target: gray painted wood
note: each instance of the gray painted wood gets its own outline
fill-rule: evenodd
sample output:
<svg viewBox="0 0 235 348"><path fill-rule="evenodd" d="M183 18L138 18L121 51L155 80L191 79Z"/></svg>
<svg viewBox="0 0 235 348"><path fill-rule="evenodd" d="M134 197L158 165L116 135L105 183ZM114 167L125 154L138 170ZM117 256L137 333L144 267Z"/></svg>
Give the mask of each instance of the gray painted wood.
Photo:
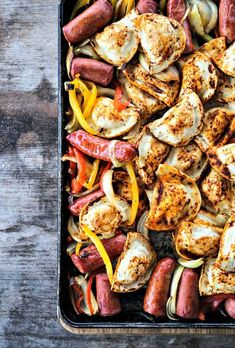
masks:
<svg viewBox="0 0 235 348"><path fill-rule="evenodd" d="M95 336L76 336L64 331L57 321L56 312L57 262L56 246L57 242L56 219L57 191L56 187L57 173L56 163L57 159L57 0L0 0L0 127L1 131L0 144L0 286L0 347L8 348L21 347L39 348L68 347L121 347L187 347L233 347L235 337L217 336L139 336L103 335Z"/></svg>

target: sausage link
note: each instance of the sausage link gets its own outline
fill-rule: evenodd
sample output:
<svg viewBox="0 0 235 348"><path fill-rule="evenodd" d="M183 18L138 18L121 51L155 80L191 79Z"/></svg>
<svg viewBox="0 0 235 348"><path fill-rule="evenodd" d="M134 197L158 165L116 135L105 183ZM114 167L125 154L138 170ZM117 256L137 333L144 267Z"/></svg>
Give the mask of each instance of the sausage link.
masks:
<svg viewBox="0 0 235 348"><path fill-rule="evenodd" d="M149 13L156 13L158 5L157 5L156 1L152 0L139 0L136 6L136 7L140 14Z"/></svg>
<svg viewBox="0 0 235 348"><path fill-rule="evenodd" d="M199 279L197 271L193 269L186 268L183 272L180 281L178 289L176 309L176 313L179 317L187 319L197 319L199 312L199 292L198 285Z"/></svg>
<svg viewBox="0 0 235 348"><path fill-rule="evenodd" d="M78 199L72 204L69 207L69 209L72 215L75 216L79 216L80 212L83 207L84 206L90 202L99 198L103 196L104 196L104 194L103 190L98 190L94 192L93 192L86 196L82 197Z"/></svg>
<svg viewBox="0 0 235 348"><path fill-rule="evenodd" d="M166 317L166 303L168 298L172 276L176 266L176 261L169 257L160 260L155 267L150 279L144 299L144 311L153 315L157 317Z"/></svg>
<svg viewBox="0 0 235 348"><path fill-rule="evenodd" d="M111 81L113 77L114 70L113 66L103 62L98 61L94 59L84 58L76 58L72 60L71 71L71 75L73 79L78 72L82 78L89 81L99 84L103 86L107 86Z"/></svg>
<svg viewBox="0 0 235 348"><path fill-rule="evenodd" d="M228 42L233 42L235 39L235 1L233 0L222 0L220 1L219 10L219 32L220 36L223 36L227 38Z"/></svg>
<svg viewBox="0 0 235 348"><path fill-rule="evenodd" d="M113 16L113 10L112 6L108 0L97 0L96 2L78 16L71 21L65 26L63 28L63 32L65 37L68 42L72 44L80 42L90 37L101 29L107 24L109 23Z"/></svg>
<svg viewBox="0 0 235 348"><path fill-rule="evenodd" d="M121 306L119 296L118 294L111 291L111 287L110 284L108 277L106 273L96 274L96 297L98 305L99 310L99 314L102 316L111 316L117 314L121 312Z"/></svg>
<svg viewBox="0 0 235 348"><path fill-rule="evenodd" d="M100 138L96 136L91 135L86 132L82 130L79 130L70 134L66 138L70 143L82 152L92 157L100 159L106 161L111 161L109 152L109 148L111 141L106 139ZM115 151L116 157L119 162L126 162L130 161L134 159L136 155L136 150L134 146L127 142L122 141L118 141L115 147Z"/></svg>
<svg viewBox="0 0 235 348"><path fill-rule="evenodd" d="M168 0L167 7L167 16L176 20L180 22L184 15L186 11L186 7L185 0ZM186 45L184 53L187 54L192 52L195 48L193 43L192 36L189 23L187 19L182 23L186 36Z"/></svg>
<svg viewBox="0 0 235 348"><path fill-rule="evenodd" d="M224 306L225 306L225 309L227 313L231 318L235 319L235 299L233 298L228 298L230 299L226 299Z"/></svg>
<svg viewBox="0 0 235 348"><path fill-rule="evenodd" d="M87 247L81 250L77 256L75 253L71 255L71 260L81 273L86 273L95 270L104 265L103 260L101 257L94 244L92 244ZM112 238L102 240L102 243L111 260L113 260L119 256L123 250L124 245L127 237L123 234L118 234Z"/></svg>

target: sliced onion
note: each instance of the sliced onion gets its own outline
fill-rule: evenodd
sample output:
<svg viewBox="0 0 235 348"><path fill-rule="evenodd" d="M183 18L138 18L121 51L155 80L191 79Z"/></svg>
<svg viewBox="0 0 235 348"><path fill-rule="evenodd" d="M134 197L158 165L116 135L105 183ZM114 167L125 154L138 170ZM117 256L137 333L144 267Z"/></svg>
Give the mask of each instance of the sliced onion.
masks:
<svg viewBox="0 0 235 348"><path fill-rule="evenodd" d="M145 227L145 223L147 218L148 212L149 211L145 211L140 218L138 223L137 226L137 232L141 232L146 238L149 238L149 232L148 228Z"/></svg>
<svg viewBox="0 0 235 348"><path fill-rule="evenodd" d="M188 17L190 24L194 31L195 32L199 35L203 37L205 34L205 33L201 17L198 9L198 5L196 4L194 4L191 9L189 13Z"/></svg>
<svg viewBox="0 0 235 348"><path fill-rule="evenodd" d="M110 233L103 233L101 236L103 237L99 239L109 239L114 237L115 236L115 232L110 232L112 233L108 232Z"/></svg>
<svg viewBox="0 0 235 348"><path fill-rule="evenodd" d="M100 60L100 58L95 51L92 46L88 44L84 44L83 46L79 45L79 46L74 48L74 53L76 57L82 54L89 57L93 59Z"/></svg>
<svg viewBox="0 0 235 348"><path fill-rule="evenodd" d="M74 241L70 243L69 244L66 250L67 255L71 256L75 251L77 243L77 242Z"/></svg>
<svg viewBox="0 0 235 348"><path fill-rule="evenodd" d="M111 140L109 144L108 150L109 156L114 167L119 167L123 166L123 163L119 162L116 157L116 143L119 141L117 140Z"/></svg>
<svg viewBox="0 0 235 348"><path fill-rule="evenodd" d="M172 297L169 297L166 304L166 313L168 318L175 321L180 320L176 318L175 315L171 314L174 313L175 308Z"/></svg>
<svg viewBox="0 0 235 348"><path fill-rule="evenodd" d="M110 88L100 87L102 86L97 86L97 96L108 96L106 97L114 98L115 94L115 90Z"/></svg>
<svg viewBox="0 0 235 348"><path fill-rule="evenodd" d="M70 45L67 53L66 60L66 68L67 74L69 78L70 80L71 78L71 73L70 75L72 61L74 57L73 47Z"/></svg>
<svg viewBox="0 0 235 348"><path fill-rule="evenodd" d="M178 259L178 263L182 266L189 268L197 268L201 266L204 262L204 259L202 257L195 260L185 260L185 259L181 257L179 258Z"/></svg>
<svg viewBox="0 0 235 348"><path fill-rule="evenodd" d="M105 194L109 202L119 210L122 216L122 221L126 221L129 220L130 216L130 208L129 204L118 196L114 194L113 186L112 184L113 170L107 170L107 171L104 175L102 180L103 180L102 186Z"/></svg>
<svg viewBox="0 0 235 348"><path fill-rule="evenodd" d="M166 305L166 313L168 318L172 320L179 320L175 317L176 313L176 302L177 296L178 286L182 273L185 268L184 266L178 265L175 270L173 276L171 284L170 295Z"/></svg>
<svg viewBox="0 0 235 348"><path fill-rule="evenodd" d="M186 19L188 16L190 11L190 7L188 7L187 10L186 10L184 15L180 21L181 26L182 24Z"/></svg>
<svg viewBox="0 0 235 348"><path fill-rule="evenodd" d="M201 1L198 5L198 9L200 13L204 27L206 33L208 33L213 29L214 29L217 23L218 17L218 10L216 5L213 1L207 0L205 1Z"/></svg>
<svg viewBox="0 0 235 348"><path fill-rule="evenodd" d="M91 292L91 300L93 311L93 313L91 313L91 312L88 305L86 297L86 291L88 283L82 275L78 275L80 276L74 277L74 282L78 284L80 287L84 296L83 300L81 302L80 306L83 312L88 315L90 316L93 314L94 314L98 313L98 305L94 295L92 291Z"/></svg>
<svg viewBox="0 0 235 348"><path fill-rule="evenodd" d="M89 195L91 193L92 193L98 189L99 189L100 185L98 182L96 185L95 185L90 189L77 194L73 194L72 196L78 198L79 198Z"/></svg>
<svg viewBox="0 0 235 348"><path fill-rule="evenodd" d="M153 190L149 190L145 189L145 192L149 201L150 205L151 204L153 195Z"/></svg>
<svg viewBox="0 0 235 348"><path fill-rule="evenodd" d="M84 243L84 242L80 237L80 233L79 228L74 221L74 220L73 216L70 216L68 222L68 231L73 240L75 240L77 242Z"/></svg>
<svg viewBox="0 0 235 348"><path fill-rule="evenodd" d="M79 47L82 47L88 44L89 42L90 44L90 38L88 38L79 43Z"/></svg>
<svg viewBox="0 0 235 348"><path fill-rule="evenodd" d="M64 155L63 155L61 159L61 161L67 161L67 160L72 162L77 163L77 161L75 157L74 156Z"/></svg>

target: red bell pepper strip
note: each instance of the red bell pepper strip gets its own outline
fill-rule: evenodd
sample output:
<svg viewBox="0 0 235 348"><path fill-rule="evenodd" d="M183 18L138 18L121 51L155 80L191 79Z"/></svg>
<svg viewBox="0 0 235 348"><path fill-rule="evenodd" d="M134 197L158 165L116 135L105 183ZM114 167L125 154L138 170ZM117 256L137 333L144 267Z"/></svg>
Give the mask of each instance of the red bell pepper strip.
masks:
<svg viewBox="0 0 235 348"><path fill-rule="evenodd" d="M92 304L91 297L91 293L92 285L95 274L92 273L89 278L87 285L86 294L86 298L89 309L92 315L94 314L94 310Z"/></svg>
<svg viewBox="0 0 235 348"><path fill-rule="evenodd" d="M69 164L69 169L68 171L71 176L71 178L75 178L76 172L76 163L72 161L70 161ZM69 146L69 148L68 155L72 157L76 156L75 155L74 152L73 147Z"/></svg>
<svg viewBox="0 0 235 348"><path fill-rule="evenodd" d="M130 104L130 100L123 103L122 100L123 95L123 91L120 85L118 84L117 83L115 90L114 102L115 110L116 108L118 112L120 112L125 109L126 109L129 104Z"/></svg>
<svg viewBox="0 0 235 348"><path fill-rule="evenodd" d="M74 194L78 193L80 192L85 181L85 177L86 161L84 156L80 151L75 148L74 147L74 151L77 162L77 166L78 172L77 177L72 179L71 184L71 193Z"/></svg>

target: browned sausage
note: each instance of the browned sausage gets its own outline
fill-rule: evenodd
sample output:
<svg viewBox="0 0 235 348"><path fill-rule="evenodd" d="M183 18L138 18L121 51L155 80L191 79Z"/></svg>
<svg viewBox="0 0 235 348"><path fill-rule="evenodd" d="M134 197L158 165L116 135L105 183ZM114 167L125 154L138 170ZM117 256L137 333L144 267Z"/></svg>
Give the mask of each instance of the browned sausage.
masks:
<svg viewBox="0 0 235 348"><path fill-rule="evenodd" d="M110 283L108 277L106 273L96 274L96 297L99 310L99 314L102 316L111 316L117 314L121 312L121 306L119 296L118 294L111 291L111 288Z"/></svg>
<svg viewBox="0 0 235 348"><path fill-rule="evenodd" d="M194 319L198 317L199 309L199 292L198 285L199 279L197 271L194 269L185 268L183 272L180 281L178 289L176 309L176 313L179 317L187 319Z"/></svg>
<svg viewBox="0 0 235 348"><path fill-rule="evenodd" d="M87 247L83 249L79 252L79 255L73 254L71 256L72 261L81 273L86 273L95 270L104 265L103 260L101 257L94 244L92 244ZM124 245L127 237L123 234L119 234L111 238L102 240L102 243L111 260L113 260L119 256L123 250Z"/></svg>
<svg viewBox="0 0 235 348"><path fill-rule="evenodd" d="M233 298L228 298L230 299L226 299L224 306L225 306L225 309L227 313L231 318L235 319L235 299Z"/></svg>
<svg viewBox="0 0 235 348"><path fill-rule="evenodd" d="M82 152L92 157L100 159L106 161L110 162L111 160L109 151L109 147L111 142L110 140L100 138L96 136L91 135L86 132L82 130L79 130L70 134L66 138L70 143ZM126 162L130 161L134 159L136 155L136 150L134 146L127 142L122 141L118 141L115 146L115 152L117 160L121 162Z"/></svg>
<svg viewBox="0 0 235 348"><path fill-rule="evenodd" d="M69 207L69 209L72 215L75 216L79 216L81 210L83 206L84 206L88 203L101 197L104 196L104 192L102 190L98 190L94 192L89 194L89 195L82 197L78 199L72 204Z"/></svg>
<svg viewBox="0 0 235 348"><path fill-rule="evenodd" d="M107 86L111 81L113 77L114 70L113 66L103 62L98 61L94 59L84 58L76 58L72 60L71 71L71 75L73 79L78 72L82 78L89 81L99 84L103 86Z"/></svg>
<svg viewBox="0 0 235 348"><path fill-rule="evenodd" d="M156 1L152 0L139 0L136 6L140 14L149 13L156 13L158 5L157 5Z"/></svg>
<svg viewBox="0 0 235 348"><path fill-rule="evenodd" d="M169 257L160 260L155 267L150 279L144 299L144 311L153 315L157 317L166 317L166 303L168 298L171 281L172 276L176 266L176 261Z"/></svg>
<svg viewBox="0 0 235 348"><path fill-rule="evenodd" d="M90 37L94 34L100 30L109 23L113 16L113 10L112 6L108 0L97 0L96 2L78 16L71 21L65 26L63 28L63 32L66 40L72 44L80 42Z"/></svg>
<svg viewBox="0 0 235 348"><path fill-rule="evenodd" d="M168 0L167 7L167 16L176 20L180 22L184 15L186 11L186 7L185 0ZM192 52L195 48L193 42L189 23L187 19L182 23L182 25L185 31L186 37L186 47L184 53L187 54Z"/></svg>
<svg viewBox="0 0 235 348"><path fill-rule="evenodd" d="M235 1L233 0L222 0L220 1L219 10L219 30L220 36L225 36L229 42L233 42L235 39Z"/></svg>

